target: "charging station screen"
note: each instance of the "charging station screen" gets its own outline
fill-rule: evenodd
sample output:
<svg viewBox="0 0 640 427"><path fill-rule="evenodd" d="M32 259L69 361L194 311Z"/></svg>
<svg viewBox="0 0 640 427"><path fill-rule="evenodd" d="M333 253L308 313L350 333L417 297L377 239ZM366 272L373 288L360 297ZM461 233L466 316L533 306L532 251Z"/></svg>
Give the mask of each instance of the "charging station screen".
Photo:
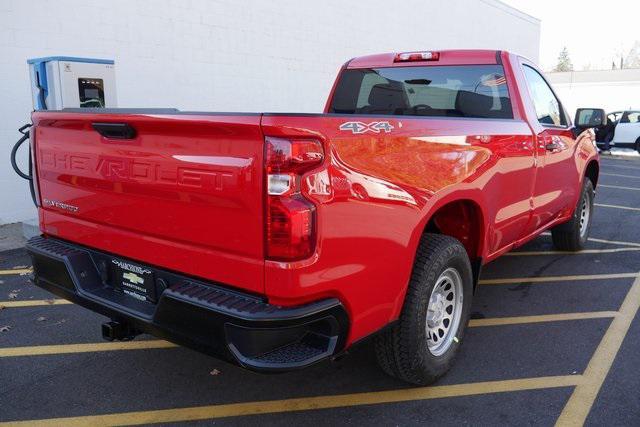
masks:
<svg viewBox="0 0 640 427"><path fill-rule="evenodd" d="M78 83L80 103L80 108L102 108L105 106L104 87L103 79L87 78L79 78Z"/></svg>

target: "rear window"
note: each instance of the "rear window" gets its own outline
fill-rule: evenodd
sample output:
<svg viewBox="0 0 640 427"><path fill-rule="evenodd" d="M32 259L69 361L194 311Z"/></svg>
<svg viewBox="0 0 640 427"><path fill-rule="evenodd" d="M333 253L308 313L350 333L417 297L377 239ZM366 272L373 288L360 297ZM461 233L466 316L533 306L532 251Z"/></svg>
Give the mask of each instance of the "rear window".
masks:
<svg viewBox="0 0 640 427"><path fill-rule="evenodd" d="M331 113L354 114L404 115L513 119L512 109L502 65L476 65L467 66L400 67L369 69L355 69L343 71L335 91L330 108Z"/></svg>

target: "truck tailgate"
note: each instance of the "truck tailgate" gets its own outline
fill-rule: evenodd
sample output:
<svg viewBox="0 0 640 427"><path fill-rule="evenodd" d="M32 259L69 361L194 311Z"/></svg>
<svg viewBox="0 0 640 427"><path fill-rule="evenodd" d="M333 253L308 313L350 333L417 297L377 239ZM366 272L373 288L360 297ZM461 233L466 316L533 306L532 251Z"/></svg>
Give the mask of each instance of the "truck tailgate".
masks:
<svg viewBox="0 0 640 427"><path fill-rule="evenodd" d="M42 229L45 233L125 257L260 293L264 292L262 167L263 145L259 114L234 114L178 113L167 115L116 113L83 113L65 112L34 112L36 160L41 200L40 219ZM116 128L105 132L104 123Z"/></svg>

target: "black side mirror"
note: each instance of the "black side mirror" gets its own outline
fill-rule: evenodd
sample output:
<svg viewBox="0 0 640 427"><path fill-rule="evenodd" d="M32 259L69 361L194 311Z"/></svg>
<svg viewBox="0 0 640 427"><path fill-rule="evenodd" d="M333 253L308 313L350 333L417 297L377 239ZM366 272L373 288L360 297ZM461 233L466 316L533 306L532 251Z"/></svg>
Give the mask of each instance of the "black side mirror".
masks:
<svg viewBox="0 0 640 427"><path fill-rule="evenodd" d="M574 122L576 127L583 128L598 128L604 126L606 123L606 118L604 109L590 108L580 108L577 109Z"/></svg>

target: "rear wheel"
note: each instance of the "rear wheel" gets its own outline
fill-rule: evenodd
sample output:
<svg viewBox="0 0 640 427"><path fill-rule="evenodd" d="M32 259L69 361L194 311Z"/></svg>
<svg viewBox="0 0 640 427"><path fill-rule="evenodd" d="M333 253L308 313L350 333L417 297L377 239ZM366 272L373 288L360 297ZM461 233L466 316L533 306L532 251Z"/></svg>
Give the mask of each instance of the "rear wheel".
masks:
<svg viewBox="0 0 640 427"><path fill-rule="evenodd" d="M555 227L551 230L553 243L556 248L560 250L571 251L578 251L584 249L589 235L591 221L592 217L595 192L591 180L585 177L581 195L573 215L571 219L565 223Z"/></svg>
<svg viewBox="0 0 640 427"><path fill-rule="evenodd" d="M469 319L473 282L470 263L466 251L460 242L452 237L435 234L425 234L419 246L413 271L400 317L397 323L376 337L375 346L378 363L386 373L407 382L423 385L432 383L449 370L458 352L464 331Z"/></svg>
<svg viewBox="0 0 640 427"><path fill-rule="evenodd" d="M640 154L640 136L635 142L635 150L639 152Z"/></svg>

